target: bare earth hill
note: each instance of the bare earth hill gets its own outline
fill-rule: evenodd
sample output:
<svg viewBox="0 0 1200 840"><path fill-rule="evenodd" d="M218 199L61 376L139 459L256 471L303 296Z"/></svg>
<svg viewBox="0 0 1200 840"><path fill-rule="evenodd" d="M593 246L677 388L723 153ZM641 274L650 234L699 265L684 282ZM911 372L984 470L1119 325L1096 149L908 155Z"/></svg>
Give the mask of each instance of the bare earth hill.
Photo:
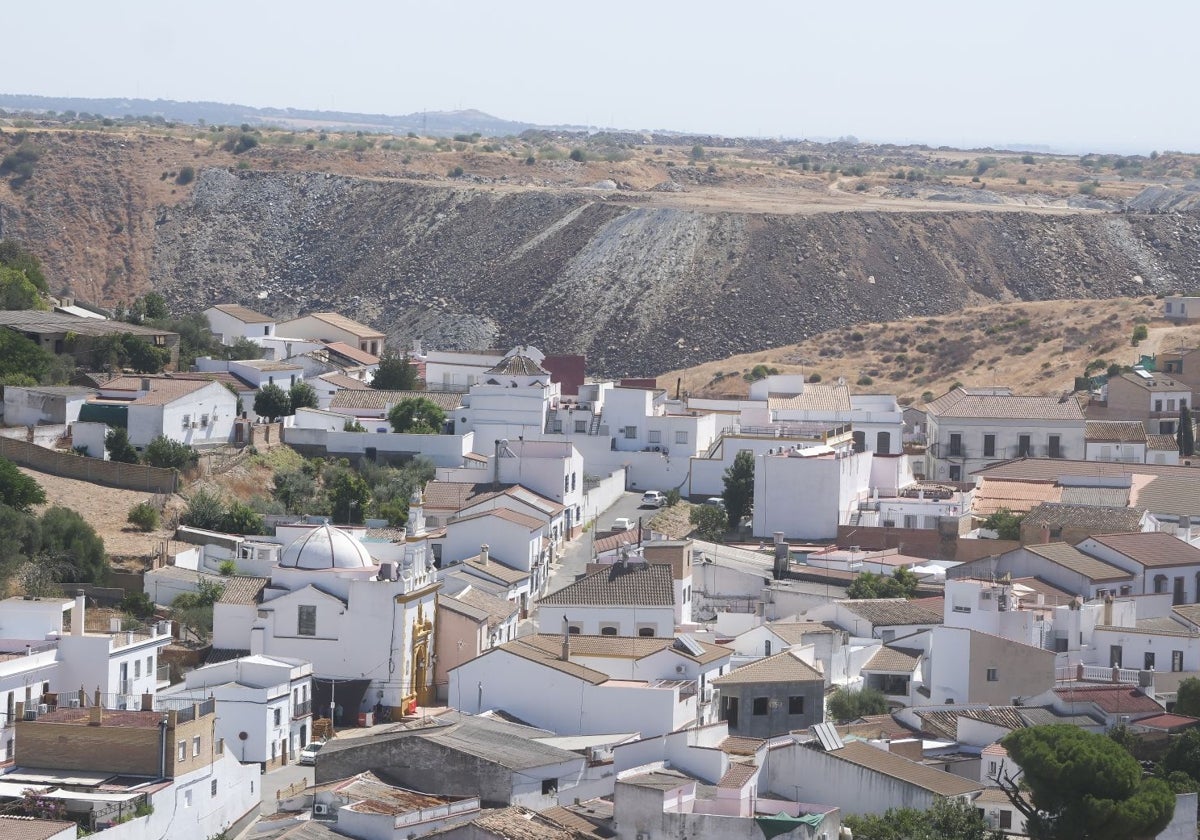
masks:
<svg viewBox="0 0 1200 840"><path fill-rule="evenodd" d="M87 299L111 303L155 287L177 311L191 311L222 300L243 303L282 317L315 308L334 308L379 326L397 340L421 336L427 346L447 349L532 342L551 352L585 351L596 372L641 376L800 341L834 327L953 312L992 301L1139 296L1191 287L1200 268L1200 216L1190 213L1088 211L1062 201L1058 207L959 205L900 196L884 182L851 190L837 177L753 167L731 158L705 168L687 166L680 150L666 150L674 169L653 157L616 162L549 159L526 165L521 147L486 155L475 149L355 152L264 145L238 156L203 138L134 132L44 131L33 137L41 152L36 174L19 189L0 184L0 235L21 238L39 253L59 285ZM181 186L175 176L184 165L196 168L195 181ZM461 178L445 176L457 160L467 170Z"/></svg>

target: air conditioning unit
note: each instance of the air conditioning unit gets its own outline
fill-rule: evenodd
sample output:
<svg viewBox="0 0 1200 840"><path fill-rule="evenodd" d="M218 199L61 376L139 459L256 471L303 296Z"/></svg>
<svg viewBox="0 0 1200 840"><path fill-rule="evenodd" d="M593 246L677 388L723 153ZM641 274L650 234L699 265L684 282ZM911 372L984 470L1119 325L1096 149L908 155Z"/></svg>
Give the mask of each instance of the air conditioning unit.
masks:
<svg viewBox="0 0 1200 840"><path fill-rule="evenodd" d="M48 704L38 704L37 709L38 714L41 715L47 714L49 712L49 708Z"/></svg>
<svg viewBox="0 0 1200 840"><path fill-rule="evenodd" d="M24 710L24 715L23 719L26 721L33 721L37 720L37 709L28 708Z"/></svg>
<svg viewBox="0 0 1200 840"><path fill-rule="evenodd" d="M329 805L322 803L314 803L313 808L313 814L317 816L326 816L329 812Z"/></svg>
<svg viewBox="0 0 1200 840"><path fill-rule="evenodd" d="M80 708L80 700L77 698L70 698L68 701L68 708L76 709Z"/></svg>

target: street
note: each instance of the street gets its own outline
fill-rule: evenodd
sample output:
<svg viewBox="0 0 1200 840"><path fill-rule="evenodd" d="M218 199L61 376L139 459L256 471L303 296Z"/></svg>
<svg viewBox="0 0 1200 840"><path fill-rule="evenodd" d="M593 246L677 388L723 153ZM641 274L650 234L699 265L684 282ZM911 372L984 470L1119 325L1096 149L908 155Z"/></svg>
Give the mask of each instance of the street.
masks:
<svg viewBox="0 0 1200 840"><path fill-rule="evenodd" d="M597 530L602 537L610 531L614 519L624 517L636 520L641 517L644 525L658 511L654 507L640 508L642 493L627 491L605 511L599 514L593 527L567 546L561 563L554 569L549 582L547 592L554 592L575 581L578 576L584 572L592 553L592 549Z"/></svg>

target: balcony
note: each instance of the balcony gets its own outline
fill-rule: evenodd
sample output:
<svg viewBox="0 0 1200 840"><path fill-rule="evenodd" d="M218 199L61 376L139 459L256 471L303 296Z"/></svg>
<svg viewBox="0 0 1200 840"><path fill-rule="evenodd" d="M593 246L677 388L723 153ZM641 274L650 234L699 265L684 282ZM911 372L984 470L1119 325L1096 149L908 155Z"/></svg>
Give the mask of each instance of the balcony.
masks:
<svg viewBox="0 0 1200 840"><path fill-rule="evenodd" d="M292 715L293 719L297 719L310 716L312 712L312 700L306 700L295 704L294 703Z"/></svg>

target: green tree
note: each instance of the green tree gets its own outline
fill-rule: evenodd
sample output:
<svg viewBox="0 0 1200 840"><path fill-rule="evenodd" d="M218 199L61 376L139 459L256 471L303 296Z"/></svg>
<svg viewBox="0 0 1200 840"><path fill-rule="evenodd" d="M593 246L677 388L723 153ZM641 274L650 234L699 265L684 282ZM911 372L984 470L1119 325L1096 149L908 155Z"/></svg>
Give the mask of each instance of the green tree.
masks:
<svg viewBox="0 0 1200 840"><path fill-rule="evenodd" d="M1001 508L984 519L983 528L996 532L1000 540L1020 540L1020 527L1023 516L1012 513L1008 508Z"/></svg>
<svg viewBox="0 0 1200 840"><path fill-rule="evenodd" d="M408 354L400 355L391 349L387 349L381 358L370 385L373 389L386 390L414 390L418 385L417 368L411 364Z"/></svg>
<svg viewBox="0 0 1200 840"><path fill-rule="evenodd" d="M318 396L314 387L310 384L306 382L300 381L292 385L288 393L293 413L300 408L318 408L319 404Z"/></svg>
<svg viewBox="0 0 1200 840"><path fill-rule="evenodd" d="M195 467L198 462L199 456L196 450L186 444L172 440L163 435L159 435L146 446L144 454L146 464L156 467L175 469L182 472Z"/></svg>
<svg viewBox="0 0 1200 840"><path fill-rule="evenodd" d="M1195 430L1190 406L1185 405L1181 407L1178 427L1176 435L1176 441L1180 454L1185 457L1191 457L1195 455Z"/></svg>
<svg viewBox="0 0 1200 840"><path fill-rule="evenodd" d="M158 320L167 319L169 315L166 304L165 298L158 292L149 292L143 297L144 307L144 315L147 320Z"/></svg>
<svg viewBox="0 0 1200 840"><path fill-rule="evenodd" d="M26 310L35 309L42 310L47 308L47 304L43 301L41 294L33 282L29 280L23 272L13 268L0 266L0 309L7 310Z"/></svg>
<svg viewBox="0 0 1200 840"><path fill-rule="evenodd" d="M26 384L65 384L71 372L69 359L57 357L44 350L33 341L11 330L0 330L0 382L7 384L18 384L17 377L23 378Z"/></svg>
<svg viewBox="0 0 1200 840"><path fill-rule="evenodd" d="M356 419L352 418L348 418L343 425L343 431L347 432L360 433L366 432L366 428Z"/></svg>
<svg viewBox="0 0 1200 840"><path fill-rule="evenodd" d="M109 454L109 459L117 462L134 464L139 462L139 455L128 439L127 429L123 427L116 427L109 430L105 439L105 447Z"/></svg>
<svg viewBox="0 0 1200 840"><path fill-rule="evenodd" d="M712 542L717 542L722 540L728 528L728 520L724 510L714 505L696 505L689 510L689 521L695 528L698 535L704 540Z"/></svg>
<svg viewBox="0 0 1200 840"><path fill-rule="evenodd" d="M1177 689L1174 711L1178 714L1196 717L1200 717L1200 678L1190 677L1181 681ZM1196 777L1200 780L1200 774Z"/></svg>
<svg viewBox="0 0 1200 840"><path fill-rule="evenodd" d="M570 152L569 157L572 161L580 162L584 162L587 160L587 156L584 150L577 147Z"/></svg>
<svg viewBox="0 0 1200 840"><path fill-rule="evenodd" d="M927 812L909 808L890 809L882 815L846 815L842 822L852 830L856 840L1003 840L1004 833L989 829L980 812L968 802L939 798Z"/></svg>
<svg viewBox="0 0 1200 840"><path fill-rule="evenodd" d="M280 417L293 415L293 409L288 392L273 383L261 386L255 396L253 407L255 413L261 417L266 417L273 423Z"/></svg>
<svg viewBox="0 0 1200 840"><path fill-rule="evenodd" d="M439 434L445 421L445 412L430 399L423 397L408 397L393 406L388 413L388 419L394 431L398 433L427 434Z"/></svg>
<svg viewBox="0 0 1200 840"><path fill-rule="evenodd" d="M1172 773L1182 772L1194 780L1200 780L1200 730L1190 729L1171 742L1170 747L1163 758L1162 767L1168 775ZM1178 713L1179 704L1177 700L1176 713ZM1194 678L1185 681L1197 682Z"/></svg>
<svg viewBox="0 0 1200 840"><path fill-rule="evenodd" d="M48 284L44 275L40 262L36 256L22 247L18 242L12 239L0 240L0 265L20 271L43 294L48 293Z"/></svg>
<svg viewBox="0 0 1200 840"><path fill-rule="evenodd" d="M1153 837L1171 821L1176 800L1167 784L1162 779L1144 778L1139 763L1117 743L1107 737L1066 723L1028 728L1012 732L1000 742L1016 765L1025 771L1020 783L1004 770L996 781L1017 810L1026 818L1026 832L1032 840L1129 840Z"/></svg>
<svg viewBox="0 0 1200 840"><path fill-rule="evenodd" d="M287 513L303 513L312 512L309 508L317 490L316 483L313 477L298 470L297 471L277 472L274 477L274 498L283 504Z"/></svg>
<svg viewBox="0 0 1200 840"><path fill-rule="evenodd" d="M148 502L142 502L132 506L126 520L138 530L144 532L152 531L158 528L160 523L160 515L158 509Z"/></svg>
<svg viewBox="0 0 1200 840"><path fill-rule="evenodd" d="M334 523L349 524L362 523L371 499L370 489L361 476L348 469L339 469L327 484L327 488L332 516Z"/></svg>
<svg viewBox="0 0 1200 840"><path fill-rule="evenodd" d="M754 499L754 456L748 451L742 451L737 454L732 465L724 471L724 490L722 497L725 503L725 511L731 528L739 528L742 518L750 514Z"/></svg>
<svg viewBox="0 0 1200 840"><path fill-rule="evenodd" d="M152 617L154 610L154 604L145 592L128 592L119 604L119 609L126 614L138 619L146 619Z"/></svg>
<svg viewBox="0 0 1200 840"><path fill-rule="evenodd" d="M103 541L89 523L77 512L63 507L51 507L42 514L40 522L41 542L39 557L48 560L53 564L60 564L67 569L64 580L84 582L102 583L107 580L109 567Z"/></svg>
<svg viewBox="0 0 1200 840"><path fill-rule="evenodd" d="M19 511L4 504L0 504L0 581L8 581L18 569L35 555L41 544L39 520L30 514Z"/></svg>
<svg viewBox="0 0 1200 840"><path fill-rule="evenodd" d="M226 346L222 354L225 359L234 361L241 360L250 360L262 358L263 352L263 347L243 336L238 338L233 344Z"/></svg>
<svg viewBox="0 0 1200 840"><path fill-rule="evenodd" d="M888 701L882 693L873 689L852 690L845 688L839 688L829 697L826 706L829 717L839 721L851 721L867 715L885 714L889 709Z"/></svg>
<svg viewBox="0 0 1200 840"><path fill-rule="evenodd" d="M201 641L205 641L212 630L213 606L223 593L225 585L207 580L200 580L196 592L184 593L176 596L171 605L173 615L184 629L185 633L189 632Z"/></svg>
<svg viewBox="0 0 1200 840"><path fill-rule="evenodd" d="M227 533L243 535L261 535L265 533L265 525L263 517L247 504L234 500L227 507L222 518L220 530Z"/></svg>
<svg viewBox="0 0 1200 840"><path fill-rule="evenodd" d="M919 581L914 573L904 568L897 568L892 576L879 575L868 571L860 573L847 589L846 597L852 599L893 598L910 598L915 594Z"/></svg>
<svg viewBox="0 0 1200 840"><path fill-rule="evenodd" d="M36 505L45 504L46 498L44 490L36 480L20 471L15 463L0 457L0 503L20 512L27 513Z"/></svg>
<svg viewBox="0 0 1200 840"><path fill-rule="evenodd" d="M190 527L218 531L225 525L226 509L222 499L214 493L201 489L194 493L188 501L188 505L180 517L181 524Z"/></svg>

